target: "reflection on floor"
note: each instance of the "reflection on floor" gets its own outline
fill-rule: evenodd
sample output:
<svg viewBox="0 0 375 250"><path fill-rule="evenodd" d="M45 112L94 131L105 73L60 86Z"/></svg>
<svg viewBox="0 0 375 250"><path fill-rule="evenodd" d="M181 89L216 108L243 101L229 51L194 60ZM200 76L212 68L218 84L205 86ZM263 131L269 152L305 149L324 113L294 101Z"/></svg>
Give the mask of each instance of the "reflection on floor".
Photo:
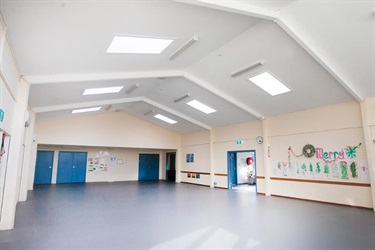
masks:
<svg viewBox="0 0 375 250"><path fill-rule="evenodd" d="M256 185L249 185L244 184L240 185L236 185L231 188L237 192L247 192L256 193Z"/></svg>
<svg viewBox="0 0 375 250"><path fill-rule="evenodd" d="M18 203L14 230L0 231L0 250L7 250L120 250L170 250L174 249L185 250L199 249L206 250L232 250L255 249L259 250L322 249L368 249L374 249L375 222L375 213L370 210L260 195L232 190L216 189L200 186L159 181L91 183L81 184L41 185L34 187L34 191L28 192L28 201Z"/></svg>

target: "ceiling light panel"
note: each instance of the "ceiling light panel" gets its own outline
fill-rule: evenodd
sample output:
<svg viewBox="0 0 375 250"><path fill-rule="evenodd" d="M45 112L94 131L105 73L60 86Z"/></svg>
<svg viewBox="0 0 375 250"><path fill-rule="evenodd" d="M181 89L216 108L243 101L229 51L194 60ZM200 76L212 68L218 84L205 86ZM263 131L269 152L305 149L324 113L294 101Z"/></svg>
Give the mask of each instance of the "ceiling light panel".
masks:
<svg viewBox="0 0 375 250"><path fill-rule="evenodd" d="M192 100L194 101L191 101L187 103L186 104L198 110L207 114L213 113L217 111L208 106L196 100Z"/></svg>
<svg viewBox="0 0 375 250"><path fill-rule="evenodd" d="M250 78L249 79L249 80L268 93L273 96L288 92L292 91L291 90L268 72L264 72L264 73L259 74Z"/></svg>
<svg viewBox="0 0 375 250"><path fill-rule="evenodd" d="M119 53L142 54L159 54L175 40L171 39L153 38L142 37L120 36L114 36L113 40L107 50L107 53Z"/></svg>
<svg viewBox="0 0 375 250"><path fill-rule="evenodd" d="M92 95L101 94L116 93L120 92L123 88L123 86L119 86L115 87L111 87L101 88L97 88L85 89L83 95Z"/></svg>
<svg viewBox="0 0 375 250"><path fill-rule="evenodd" d="M72 114L81 113L88 112L92 112L97 111L101 109L101 107L91 107L93 108L78 109L72 111Z"/></svg>
<svg viewBox="0 0 375 250"><path fill-rule="evenodd" d="M168 123L171 124L175 124L178 122L176 121L171 119L160 114L158 114L154 116L156 118L163 121Z"/></svg>

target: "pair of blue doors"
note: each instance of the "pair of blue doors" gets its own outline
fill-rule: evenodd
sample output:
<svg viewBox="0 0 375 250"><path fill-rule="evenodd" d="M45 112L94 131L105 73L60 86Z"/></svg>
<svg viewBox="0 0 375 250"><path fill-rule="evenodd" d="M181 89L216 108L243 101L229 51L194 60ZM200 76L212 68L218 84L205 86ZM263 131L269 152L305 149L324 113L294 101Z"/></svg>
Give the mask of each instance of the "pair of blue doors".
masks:
<svg viewBox="0 0 375 250"><path fill-rule="evenodd" d="M85 183L86 171L87 152L68 152L60 151L59 155L57 177L56 183Z"/></svg>
<svg viewBox="0 0 375 250"><path fill-rule="evenodd" d="M59 156L57 174L57 183L84 183L86 175L86 166L87 152L68 152L60 151ZM34 184L51 184L52 179L52 175L54 155L54 151L38 151L37 154L36 166L35 171Z"/></svg>
<svg viewBox="0 0 375 250"><path fill-rule="evenodd" d="M140 181L149 180L159 180L159 155L157 154L139 154L139 174L138 178Z"/></svg>

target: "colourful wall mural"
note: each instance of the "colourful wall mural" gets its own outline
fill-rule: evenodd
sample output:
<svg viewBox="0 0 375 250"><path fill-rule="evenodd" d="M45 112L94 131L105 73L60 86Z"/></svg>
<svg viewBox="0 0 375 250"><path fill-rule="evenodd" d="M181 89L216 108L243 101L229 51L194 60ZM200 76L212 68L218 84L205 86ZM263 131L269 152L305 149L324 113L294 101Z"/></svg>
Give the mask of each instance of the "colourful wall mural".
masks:
<svg viewBox="0 0 375 250"><path fill-rule="evenodd" d="M272 174L275 176L292 177L305 177L321 179L352 180L369 181L369 172L367 162L357 158L357 150L361 147L362 143L355 146L350 146L337 150L328 150L321 147L315 147L310 144L304 146L301 154L296 154L290 146L288 149L288 161L281 161L273 162L272 166L273 170Z"/></svg>

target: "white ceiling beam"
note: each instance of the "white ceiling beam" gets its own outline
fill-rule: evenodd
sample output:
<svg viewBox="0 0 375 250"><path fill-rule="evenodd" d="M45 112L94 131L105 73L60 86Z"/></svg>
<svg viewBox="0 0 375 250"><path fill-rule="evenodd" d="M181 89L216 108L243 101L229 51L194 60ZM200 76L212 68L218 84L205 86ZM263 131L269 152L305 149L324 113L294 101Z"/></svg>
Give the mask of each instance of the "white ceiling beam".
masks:
<svg viewBox="0 0 375 250"><path fill-rule="evenodd" d="M358 102L362 102L364 99L358 92L355 87L342 76L338 72L333 66L333 65L329 63L327 59L322 56L318 51L318 49L314 48L302 35L297 32L291 24L287 22L284 18L280 17L279 19L275 21L288 35L292 38L308 53L330 74L342 85L342 87L346 89Z"/></svg>
<svg viewBox="0 0 375 250"><path fill-rule="evenodd" d="M69 110L85 108L91 107L104 106L119 104L125 103L140 102L144 102L150 105L163 110L178 117L196 125L205 129L210 130L213 128L208 125L203 123L183 114L165 106L149 99L144 97L134 97L132 98L125 98L109 100L95 101L89 102L75 103L60 105L49 106L39 107L34 107L33 110L37 113L52 112L56 111Z"/></svg>
<svg viewBox="0 0 375 250"><path fill-rule="evenodd" d="M131 98L125 98L108 100L96 101L87 102L75 103L65 104L61 105L47 106L37 107L33 107L33 110L37 113L50 112L66 110L70 110L98 106L104 106L116 104L127 103L142 101L142 97L135 97Z"/></svg>
<svg viewBox="0 0 375 250"><path fill-rule="evenodd" d="M330 74L358 101L361 102L365 99L360 95L353 84L348 81L335 69L331 63L319 53L319 50L315 48L299 33L295 30L293 26L289 23L281 16L280 16L279 12L267 10L262 8L236 1L200 0L185 0L175 0L178 2L182 2L200 6L207 7L240 14L245 15L252 16L268 20L271 20L275 22L293 39L308 53Z"/></svg>
<svg viewBox="0 0 375 250"><path fill-rule="evenodd" d="M238 1L228 1L208 0L174 0L178 2L194 5L211 8L234 13L250 16L262 19L275 21L279 16L279 12L270 10L263 8L251 5L252 4L245 3Z"/></svg>
<svg viewBox="0 0 375 250"><path fill-rule="evenodd" d="M208 125L198 121L192 118L174 110L156 102L144 97L143 96L143 101L153 106L161 109L167 112L179 117L192 123L205 129L210 130L212 129L212 127Z"/></svg>
<svg viewBox="0 0 375 250"><path fill-rule="evenodd" d="M149 71L127 72L106 73L84 74L78 74L50 75L28 76L24 76L24 79L31 84L39 84L73 82L91 81L112 80L130 79L149 78L157 78L178 77L183 75L183 72L178 70L172 70L168 71Z"/></svg>
<svg viewBox="0 0 375 250"><path fill-rule="evenodd" d="M200 79L192 74L185 72L184 77L185 78L193 83L194 83L199 86L213 94L223 99L229 103L244 111L253 116L261 120L265 119L264 118L264 115L260 114L260 113L241 102L240 102L227 94L219 90L211 85Z"/></svg>

